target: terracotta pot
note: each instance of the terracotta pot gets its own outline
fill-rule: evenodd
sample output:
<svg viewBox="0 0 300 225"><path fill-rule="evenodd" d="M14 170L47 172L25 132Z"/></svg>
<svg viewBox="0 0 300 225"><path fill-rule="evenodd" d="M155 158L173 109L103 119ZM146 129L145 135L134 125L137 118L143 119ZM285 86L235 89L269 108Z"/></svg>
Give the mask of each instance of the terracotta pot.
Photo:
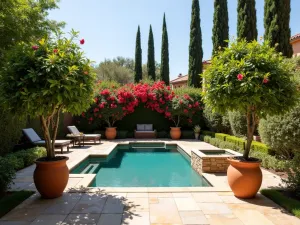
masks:
<svg viewBox="0 0 300 225"><path fill-rule="evenodd" d="M55 161L39 161L39 158L36 162L35 160L36 166L36 168L34 172L34 182L37 189L43 198L52 199L52 198L56 198L62 195L63 192L67 185L69 177L69 170L66 164L66 161L70 158L66 157L59 157L62 159Z"/></svg>
<svg viewBox="0 0 300 225"><path fill-rule="evenodd" d="M229 185L231 188L235 196L239 198L254 198L256 194L261 186L262 182L262 172L260 168L260 161L252 162L246 162L240 161L236 159L231 159L229 158L228 160L230 164L227 171L227 176Z"/></svg>
<svg viewBox="0 0 300 225"><path fill-rule="evenodd" d="M170 135L172 139L176 140L180 139L181 135L181 128L179 127L169 127L171 128Z"/></svg>
<svg viewBox="0 0 300 225"><path fill-rule="evenodd" d="M108 140L112 140L116 138L117 134L116 127L107 127L105 133L105 135Z"/></svg>

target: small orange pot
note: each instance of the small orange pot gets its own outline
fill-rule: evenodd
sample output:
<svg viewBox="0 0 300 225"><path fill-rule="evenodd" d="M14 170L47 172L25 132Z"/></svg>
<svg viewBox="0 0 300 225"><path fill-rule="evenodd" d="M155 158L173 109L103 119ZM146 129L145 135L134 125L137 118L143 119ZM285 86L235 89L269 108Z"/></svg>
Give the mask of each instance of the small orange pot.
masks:
<svg viewBox="0 0 300 225"><path fill-rule="evenodd" d="M227 176L229 185L231 188L235 196L239 198L254 198L256 195L262 183L262 172L260 168L260 161L254 162L248 162L240 161L235 159L231 159L229 158L228 160L230 164L227 171Z"/></svg>
<svg viewBox="0 0 300 225"><path fill-rule="evenodd" d="M66 161L70 158L66 157L61 157L61 159L56 161L39 161L39 158L36 162L35 160L36 166L36 168L34 172L34 182L37 189L43 198L52 199L52 198L56 198L62 195L63 192L67 185L69 177L69 170L66 164Z"/></svg>
<svg viewBox="0 0 300 225"><path fill-rule="evenodd" d="M112 140L116 138L117 134L116 127L107 127L105 133L105 135L108 140Z"/></svg>
<svg viewBox="0 0 300 225"><path fill-rule="evenodd" d="M171 131L170 129L170 135L172 139L176 140L180 139L181 135L181 128L179 127L170 127Z"/></svg>

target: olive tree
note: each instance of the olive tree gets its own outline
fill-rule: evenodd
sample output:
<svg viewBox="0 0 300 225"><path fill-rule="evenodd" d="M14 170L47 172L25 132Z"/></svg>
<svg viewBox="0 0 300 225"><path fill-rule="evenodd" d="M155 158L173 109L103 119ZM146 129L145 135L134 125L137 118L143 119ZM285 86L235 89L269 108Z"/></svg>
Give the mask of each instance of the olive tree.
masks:
<svg viewBox="0 0 300 225"><path fill-rule="evenodd" d="M274 48L269 47L268 43L259 43L256 41L249 43L241 39L240 41L231 43L229 47L225 48L223 52L219 52L212 60L212 65L205 71L204 75L206 82L204 97L206 104L219 112L224 113L227 111L238 111L246 115L247 123L247 144L243 156L244 160L249 160L249 154L254 132L256 129L259 119L268 115L273 115L282 113L287 110L297 102L297 89L293 74L292 65L284 59L282 55L277 53Z"/></svg>
<svg viewBox="0 0 300 225"><path fill-rule="evenodd" d="M79 114L88 108L93 100L93 89L95 76L91 71L90 61L84 55L77 43L84 44L84 39L78 41L78 32L72 31L70 38L63 37L61 33L52 38L46 37L32 44L22 43L18 44L7 56L7 60L0 75L2 104L15 114L21 116L29 116L40 119L44 138L46 143L47 155L48 160L54 159L55 155L54 147L56 138L60 112L69 112L73 114Z"/></svg>

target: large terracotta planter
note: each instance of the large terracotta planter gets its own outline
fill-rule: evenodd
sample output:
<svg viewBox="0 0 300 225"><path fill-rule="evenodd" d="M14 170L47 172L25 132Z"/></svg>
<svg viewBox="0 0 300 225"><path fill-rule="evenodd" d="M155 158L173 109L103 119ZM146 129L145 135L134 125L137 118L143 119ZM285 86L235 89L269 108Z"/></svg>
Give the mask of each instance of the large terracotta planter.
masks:
<svg viewBox="0 0 300 225"><path fill-rule="evenodd" d="M36 164L36 168L34 172L34 182L37 189L43 198L52 199L52 198L56 198L62 195L63 192L67 185L69 177L69 170L66 164L66 161L70 158L66 157L60 157L60 159L55 161L43 161L39 159L35 162Z"/></svg>
<svg viewBox="0 0 300 225"><path fill-rule="evenodd" d="M116 138L117 134L116 127L107 127L105 133L105 135L108 140L112 140Z"/></svg>
<svg viewBox="0 0 300 225"><path fill-rule="evenodd" d="M170 127L171 131L170 129L170 135L172 139L176 140L180 139L181 135L181 128L179 127Z"/></svg>
<svg viewBox="0 0 300 225"><path fill-rule="evenodd" d="M239 198L254 198L256 195L261 185L262 181L262 172L260 168L260 161L251 162L253 161L248 162L240 161L236 159L231 159L229 158L228 160L230 164L227 171L227 176L229 185L231 188L235 196Z"/></svg>

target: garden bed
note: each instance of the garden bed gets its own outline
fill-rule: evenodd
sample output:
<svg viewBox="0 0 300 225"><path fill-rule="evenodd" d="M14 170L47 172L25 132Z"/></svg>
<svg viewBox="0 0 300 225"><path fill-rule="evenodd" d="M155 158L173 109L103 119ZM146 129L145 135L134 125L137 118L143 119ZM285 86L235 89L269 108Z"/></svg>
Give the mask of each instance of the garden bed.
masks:
<svg viewBox="0 0 300 225"><path fill-rule="evenodd" d="M1 197L0 198L0 218L6 214L17 206L32 195L35 192L31 191L20 191L16 192L7 192Z"/></svg>

